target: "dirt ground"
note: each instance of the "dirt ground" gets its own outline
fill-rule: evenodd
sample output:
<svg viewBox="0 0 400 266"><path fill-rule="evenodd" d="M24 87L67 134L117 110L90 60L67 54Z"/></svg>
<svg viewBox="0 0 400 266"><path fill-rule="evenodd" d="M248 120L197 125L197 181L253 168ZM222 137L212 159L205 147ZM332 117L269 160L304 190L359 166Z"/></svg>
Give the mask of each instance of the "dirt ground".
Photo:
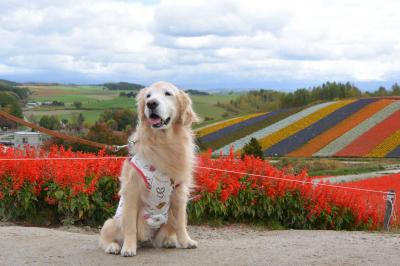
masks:
<svg viewBox="0 0 400 266"><path fill-rule="evenodd" d="M131 264L140 265L285 265L400 265L400 234L369 233L363 232L306 231L294 230L270 231L242 226L231 226L220 228L212 228L204 226L193 226L189 228L190 233L199 243L199 247L195 250L139 248L137 257L125 258L118 255L108 255L102 252L97 246L97 233L92 230L85 230L77 228L67 229L55 229L2 225L0 229L0 265L127 265Z"/></svg>

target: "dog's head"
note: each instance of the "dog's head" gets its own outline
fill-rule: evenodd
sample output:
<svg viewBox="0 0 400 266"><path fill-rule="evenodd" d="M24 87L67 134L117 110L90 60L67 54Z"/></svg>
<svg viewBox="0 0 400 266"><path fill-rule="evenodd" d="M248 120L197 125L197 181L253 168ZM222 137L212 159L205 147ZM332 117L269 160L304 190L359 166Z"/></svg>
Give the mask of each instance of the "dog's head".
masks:
<svg viewBox="0 0 400 266"><path fill-rule="evenodd" d="M190 127L192 123L200 121L192 107L192 102L189 96L184 91L180 90L170 83L161 81L153 84L141 90L137 96L139 122L154 129L167 129L176 124L179 124Z"/></svg>

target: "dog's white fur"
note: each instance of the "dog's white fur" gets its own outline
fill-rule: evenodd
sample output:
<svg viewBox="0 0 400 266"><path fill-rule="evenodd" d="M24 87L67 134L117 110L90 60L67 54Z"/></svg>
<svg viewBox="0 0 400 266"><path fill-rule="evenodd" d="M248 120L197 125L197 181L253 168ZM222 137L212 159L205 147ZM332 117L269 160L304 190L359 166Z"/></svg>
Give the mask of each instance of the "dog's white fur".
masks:
<svg viewBox="0 0 400 266"><path fill-rule="evenodd" d="M191 124L199 120L192 108L192 103L188 95L168 82L157 82L148 87L141 90L137 96L139 122L132 138L137 141L134 146L135 153L145 160L155 165L161 172L165 172L179 186L175 188L171 196L168 223L161 226L154 236L152 232L140 214L148 193L141 176L125 161L120 177L121 187L119 194L124 197L124 203L122 211L122 219L108 219L101 229L99 245L108 253L126 256L132 256L136 255L138 241L146 241L151 240L156 247L165 247L196 248L198 243L190 238L187 231L186 207L190 188L192 184L192 173L195 162L195 147L191 128ZM145 104L152 99L159 102L157 109L158 115L164 120L170 117L170 122L160 128L153 128L149 121L151 112Z"/></svg>

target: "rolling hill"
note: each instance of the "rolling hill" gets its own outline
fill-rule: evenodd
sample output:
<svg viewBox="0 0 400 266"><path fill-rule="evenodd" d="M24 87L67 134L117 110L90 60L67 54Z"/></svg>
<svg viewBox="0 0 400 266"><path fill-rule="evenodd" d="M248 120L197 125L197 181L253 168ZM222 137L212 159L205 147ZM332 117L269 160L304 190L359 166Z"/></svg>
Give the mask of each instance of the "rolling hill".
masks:
<svg viewBox="0 0 400 266"><path fill-rule="evenodd" d="M351 99L327 102L306 107L283 109L271 112L248 115L213 124L197 130L198 139L202 147L213 149L215 154L223 153L227 154L233 146L235 151L240 151L251 138L255 138L260 142L265 156L322 157L400 157L400 97L383 97L379 98L371 98Z"/></svg>

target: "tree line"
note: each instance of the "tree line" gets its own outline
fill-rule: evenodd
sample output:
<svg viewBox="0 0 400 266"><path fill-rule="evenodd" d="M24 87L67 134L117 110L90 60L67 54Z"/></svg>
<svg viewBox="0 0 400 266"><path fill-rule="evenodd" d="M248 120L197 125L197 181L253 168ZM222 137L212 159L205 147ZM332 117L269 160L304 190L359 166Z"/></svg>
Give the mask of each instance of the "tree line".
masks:
<svg viewBox="0 0 400 266"><path fill-rule="evenodd" d="M30 93L29 89L20 87L16 87L10 83L0 80L0 110L4 111L20 118L23 118L22 105L26 101ZM15 123L0 117L0 127L2 128L6 127L7 128L14 128L17 126Z"/></svg>
<svg viewBox="0 0 400 266"><path fill-rule="evenodd" d="M110 90L137 90L137 91L143 88L144 88L144 86L140 84L124 82L120 82L116 83L107 83L103 84L103 87Z"/></svg>
<svg viewBox="0 0 400 266"><path fill-rule="evenodd" d="M255 112L276 110L282 108L287 108L303 106L317 102L360 97L396 96L400 96L400 87L396 82L389 90L382 86L375 91L369 92L370 91L363 92L353 84L349 82L344 83L338 82L326 82L321 85L309 88L301 88L289 93L282 92L274 90L253 90L227 103L222 103L218 102L217 105L224 108L229 112L234 113L241 111Z"/></svg>

